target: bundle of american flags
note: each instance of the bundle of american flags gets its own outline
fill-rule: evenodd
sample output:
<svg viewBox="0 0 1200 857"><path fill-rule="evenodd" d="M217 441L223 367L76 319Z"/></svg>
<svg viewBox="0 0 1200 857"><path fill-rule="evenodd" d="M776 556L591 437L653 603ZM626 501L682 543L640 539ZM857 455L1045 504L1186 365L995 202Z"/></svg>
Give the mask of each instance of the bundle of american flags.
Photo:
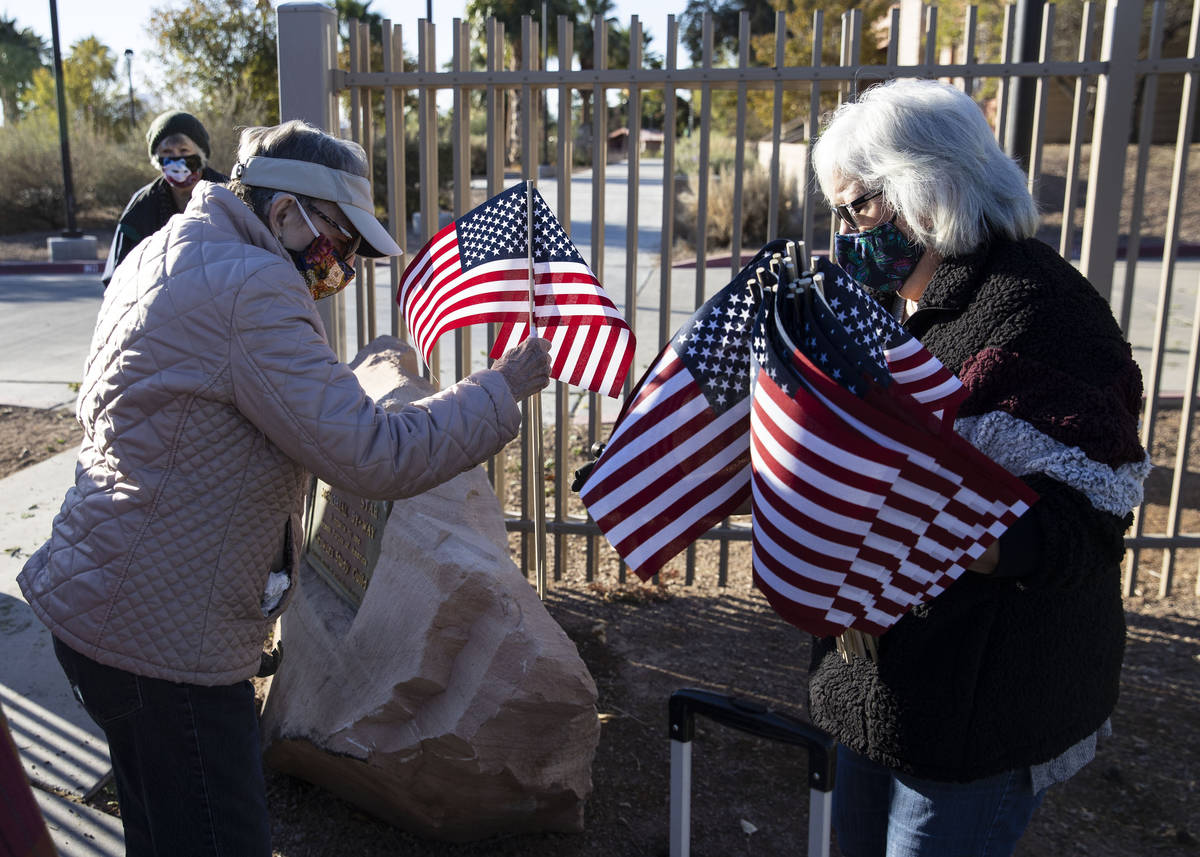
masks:
<svg viewBox="0 0 1200 857"><path fill-rule="evenodd" d="M751 499L754 580L777 612L792 624L821 635L837 635L849 629L880 635L913 606L945 590L1036 498L1029 488L953 433L954 414L964 395L960 382L906 330L829 261L814 258L814 270L801 273L802 250L789 241L767 244L733 281L708 301L683 325L631 393L607 443L580 492L585 506L618 552L642 579L648 579L698 536Z"/></svg>
<svg viewBox="0 0 1200 857"><path fill-rule="evenodd" d="M435 343L443 333L472 324L490 322L502 325L489 356L494 359L529 336L531 261L535 293L534 319L538 334L551 341L552 378L596 392L617 397L632 359L635 341L630 328L539 193L527 182L501 192L438 231L413 259L401 279L397 296L409 335L429 366Z"/></svg>

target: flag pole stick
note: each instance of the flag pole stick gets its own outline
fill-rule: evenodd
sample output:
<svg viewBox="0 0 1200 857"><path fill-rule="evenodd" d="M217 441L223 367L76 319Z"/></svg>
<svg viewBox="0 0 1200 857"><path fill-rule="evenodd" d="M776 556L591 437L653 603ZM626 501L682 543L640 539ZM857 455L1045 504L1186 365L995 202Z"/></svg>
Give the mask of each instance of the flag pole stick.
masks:
<svg viewBox="0 0 1200 857"><path fill-rule="evenodd" d="M530 476L531 504L535 542L535 568L536 590L539 598L544 599L546 594L547 580L546 568L547 560L547 539L545 513L546 505L543 454L543 433L541 395L540 390L531 397L528 413L533 431L532 442L532 472ZM534 211L534 181L527 178L527 241L529 288L530 336L537 336L533 237Z"/></svg>

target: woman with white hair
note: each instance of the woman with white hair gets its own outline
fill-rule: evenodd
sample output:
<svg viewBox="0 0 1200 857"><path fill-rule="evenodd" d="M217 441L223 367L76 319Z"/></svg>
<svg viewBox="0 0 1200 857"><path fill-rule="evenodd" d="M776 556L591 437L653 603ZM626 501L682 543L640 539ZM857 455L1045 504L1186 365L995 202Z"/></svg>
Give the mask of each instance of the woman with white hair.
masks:
<svg viewBox="0 0 1200 857"><path fill-rule="evenodd" d="M840 848L847 857L1010 854L1049 786L1069 778L1092 758L1117 699L1125 633L1119 580L1124 537L1150 465L1136 433L1142 390L1140 373L1108 306L1082 275L1034 235L1039 220L1020 168L1000 150L978 106L959 89L933 81L899 80L872 87L836 111L812 152L816 173L840 226L834 243L838 262L962 380L966 395L954 422L956 431L1030 485L1040 498L947 592L914 609L879 639L874 657L842 656L833 639L815 640L810 685L811 719L840 741L833 814Z"/></svg>
<svg viewBox="0 0 1200 857"><path fill-rule="evenodd" d="M254 693L249 679L259 673L263 643L293 592L301 556L301 515L311 476L365 498L390 499L416 495L490 458L516 436L521 422L519 402L549 384L548 342L533 337L447 390L389 413L373 401L328 345L315 300L337 293L351 281L355 257L395 256L402 251L376 219L363 149L296 121L243 131L232 187L198 183L185 212L138 245L118 269L104 296L76 409L85 433L75 476L47 543L27 562L18 580L28 603L53 634L56 654L76 694L107 736L129 857L196 855L270 857L271 847Z"/></svg>

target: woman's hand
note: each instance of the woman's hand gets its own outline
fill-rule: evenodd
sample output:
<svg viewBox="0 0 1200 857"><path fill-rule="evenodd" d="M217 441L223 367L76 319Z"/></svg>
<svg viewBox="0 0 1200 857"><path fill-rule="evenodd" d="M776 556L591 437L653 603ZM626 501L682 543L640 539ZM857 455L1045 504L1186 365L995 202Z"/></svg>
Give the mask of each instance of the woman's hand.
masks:
<svg viewBox="0 0 1200 857"><path fill-rule="evenodd" d="M501 356L491 367L503 375L515 399L520 401L546 387L550 379L549 341L539 337L530 337Z"/></svg>
<svg viewBox="0 0 1200 857"><path fill-rule="evenodd" d="M965 570L982 574L990 574L995 571L999 561L999 551L1000 543L998 538L989 545L989 547L970 565Z"/></svg>

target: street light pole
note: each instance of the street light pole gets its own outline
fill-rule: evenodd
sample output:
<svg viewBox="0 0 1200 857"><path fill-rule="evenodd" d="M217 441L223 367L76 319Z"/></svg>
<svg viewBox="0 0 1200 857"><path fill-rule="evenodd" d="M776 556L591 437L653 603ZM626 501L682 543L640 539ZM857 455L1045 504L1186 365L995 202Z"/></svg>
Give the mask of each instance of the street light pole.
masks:
<svg viewBox="0 0 1200 857"><path fill-rule="evenodd" d="M549 141L546 127L548 120L548 90L542 90L539 98L539 102L542 124L542 130L541 163L549 164ZM541 61L540 70L545 71L547 66L548 58L548 46L550 29L548 18L548 0L544 0L541 4L541 21L542 29L540 46L541 50ZM560 48L559 57L562 53Z"/></svg>
<svg viewBox="0 0 1200 857"><path fill-rule="evenodd" d="M82 235L76 227L75 206L68 136L67 115L57 13L56 0L49 0L52 34L53 59L57 96L57 105L64 186L64 201L66 217L66 229L63 233L64 237L76 238Z"/></svg>
<svg viewBox="0 0 1200 857"><path fill-rule="evenodd" d="M129 104L131 129L136 130L136 121L134 96L132 80L132 60L134 53L132 49L126 49L124 52L128 79L129 93Z"/></svg>

